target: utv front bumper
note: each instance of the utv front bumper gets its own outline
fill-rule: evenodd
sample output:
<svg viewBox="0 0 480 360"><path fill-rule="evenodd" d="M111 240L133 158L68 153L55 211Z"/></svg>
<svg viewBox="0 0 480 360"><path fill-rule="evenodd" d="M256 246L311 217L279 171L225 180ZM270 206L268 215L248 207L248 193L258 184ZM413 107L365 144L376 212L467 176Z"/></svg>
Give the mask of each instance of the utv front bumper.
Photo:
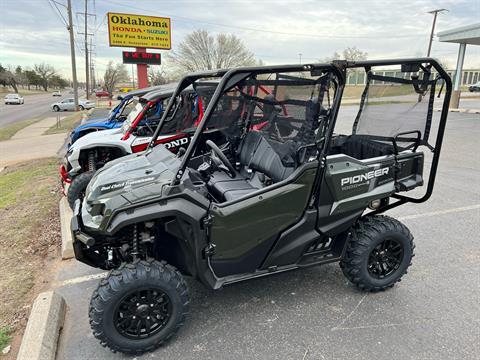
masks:
<svg viewBox="0 0 480 360"><path fill-rule="evenodd" d="M95 239L91 236L84 232L84 228L81 216L81 201L77 199L75 206L72 219L71 220L71 233L75 258L79 261L93 267L105 269L105 258L95 251Z"/></svg>

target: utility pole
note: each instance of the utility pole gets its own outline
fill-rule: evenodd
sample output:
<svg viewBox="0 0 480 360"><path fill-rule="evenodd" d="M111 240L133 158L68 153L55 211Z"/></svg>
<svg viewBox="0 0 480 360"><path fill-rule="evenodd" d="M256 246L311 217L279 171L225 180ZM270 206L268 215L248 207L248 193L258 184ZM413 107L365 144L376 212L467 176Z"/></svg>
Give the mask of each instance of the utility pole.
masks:
<svg viewBox="0 0 480 360"><path fill-rule="evenodd" d="M75 49L74 40L73 26L72 15L72 11L71 0L67 0L68 23L68 27L70 38L71 61L72 65L72 69L73 87L74 97L75 111L78 111L78 87L76 71Z"/></svg>
<svg viewBox="0 0 480 360"><path fill-rule="evenodd" d="M430 57L431 50L434 34L435 26L438 13L444 12L449 10L442 8L442 9L438 9L430 11L429 12L429 13L434 15L432 27L430 36L427 54L427 57Z"/></svg>
<svg viewBox="0 0 480 360"><path fill-rule="evenodd" d="M95 90L96 85L94 68L93 53L93 49L92 38L90 38L90 59L89 57L90 63L90 70L91 88L90 88L92 93L94 88Z"/></svg>
<svg viewBox="0 0 480 360"><path fill-rule="evenodd" d="M89 53L88 46L88 34L87 30L88 20L88 10L87 12L88 4L88 0L84 0L85 6L85 64L86 84L86 99L89 99L89 71L90 73L89 66L89 62L88 58L89 56L88 51Z"/></svg>
<svg viewBox="0 0 480 360"><path fill-rule="evenodd" d="M302 55L304 54L300 53L298 54L299 56L299 63L302 64Z"/></svg>

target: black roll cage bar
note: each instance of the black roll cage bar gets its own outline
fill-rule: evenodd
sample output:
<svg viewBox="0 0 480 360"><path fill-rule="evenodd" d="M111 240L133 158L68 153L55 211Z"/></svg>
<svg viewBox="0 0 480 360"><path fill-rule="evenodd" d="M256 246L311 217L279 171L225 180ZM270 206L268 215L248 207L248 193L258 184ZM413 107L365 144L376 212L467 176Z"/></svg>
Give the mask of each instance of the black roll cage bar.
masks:
<svg viewBox="0 0 480 360"><path fill-rule="evenodd" d="M419 203L424 202L429 199L432 194L445 130L452 88L452 82L450 77L435 59L426 57L421 58L414 58L383 60L351 61L338 60L327 63L296 65L288 65L253 67L243 67L231 69L214 70L189 74L182 78L170 99L157 128L148 146L147 155L152 149L176 97L189 85L195 86L195 81L204 78L221 78L190 143L182 158L180 166L170 186L178 185L181 179L198 140L205 127L221 96L240 81L254 74L273 72L296 72L311 71L313 75L321 75L322 71L329 70L337 76L339 82L334 100L332 105L331 120L325 135L324 147L320 155L320 166L325 167L325 155L328 151L336 121L346 79L346 70L352 68L364 68L366 72L372 67L398 65L419 65L423 68L422 64L427 63L433 66L445 83L446 87L435 145L433 151L433 156L426 193L420 198L415 198L397 194L391 196L399 200L371 213L379 213L408 202Z"/></svg>

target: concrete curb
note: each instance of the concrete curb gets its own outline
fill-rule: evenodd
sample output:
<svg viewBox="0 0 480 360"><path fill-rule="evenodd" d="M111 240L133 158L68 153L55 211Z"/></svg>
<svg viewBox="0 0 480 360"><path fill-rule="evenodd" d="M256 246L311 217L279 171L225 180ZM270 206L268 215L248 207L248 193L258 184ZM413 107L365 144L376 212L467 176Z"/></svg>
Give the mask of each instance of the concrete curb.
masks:
<svg viewBox="0 0 480 360"><path fill-rule="evenodd" d="M55 292L51 291L39 294L33 305L19 351L17 360L54 360L56 356L56 352L59 334L60 330L63 326L66 310L66 303L62 296Z"/></svg>
<svg viewBox="0 0 480 360"><path fill-rule="evenodd" d="M61 255L63 260L69 259L74 257L73 245L71 233L70 228L70 223L73 213L68 204L66 197L62 197L59 204L60 215L61 229L62 244L61 249Z"/></svg>
<svg viewBox="0 0 480 360"><path fill-rule="evenodd" d="M450 112L466 113L471 114L480 114L480 109L470 109L454 108L450 108L449 111ZM436 107L435 111L439 112L443 110L439 108L437 108Z"/></svg>

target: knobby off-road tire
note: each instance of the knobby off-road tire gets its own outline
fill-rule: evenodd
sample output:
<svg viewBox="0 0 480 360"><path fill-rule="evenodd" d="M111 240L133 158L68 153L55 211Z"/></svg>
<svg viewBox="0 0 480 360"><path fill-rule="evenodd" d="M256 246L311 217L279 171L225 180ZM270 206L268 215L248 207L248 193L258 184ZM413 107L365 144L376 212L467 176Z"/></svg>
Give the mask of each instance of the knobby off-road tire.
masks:
<svg viewBox="0 0 480 360"><path fill-rule="evenodd" d="M79 175L73 179L68 189L67 195L67 199L70 207L73 211L75 204L76 199L83 199L87 187L95 172L93 171L89 171Z"/></svg>
<svg viewBox="0 0 480 360"><path fill-rule="evenodd" d="M55 112L59 112L60 110L59 106L55 105L53 108L53 109Z"/></svg>
<svg viewBox="0 0 480 360"><path fill-rule="evenodd" d="M386 216L368 216L359 220L351 230L351 237L348 243L345 255L340 264L344 274L349 280L361 290L374 292L383 290L391 287L403 277L411 263L415 248L413 237L407 227L397 220Z"/></svg>
<svg viewBox="0 0 480 360"><path fill-rule="evenodd" d="M120 266L117 270L112 270L106 279L102 280L92 296L89 309L90 323L94 335L100 342L102 346L110 348L114 352L119 352L136 355L153 350L161 345L175 334L184 323L188 313L189 297L187 285L179 272L172 265L154 260L142 260ZM160 313L159 305L168 310L168 316L161 317L162 324L151 335L137 338L131 337L131 332L138 330L139 318L145 324L147 313L144 311L149 311L150 318ZM135 322L129 314L136 316ZM140 295L139 294L153 294L157 295ZM147 323L151 326L150 319ZM160 298L158 294L164 294ZM133 295L134 302L131 301Z"/></svg>

